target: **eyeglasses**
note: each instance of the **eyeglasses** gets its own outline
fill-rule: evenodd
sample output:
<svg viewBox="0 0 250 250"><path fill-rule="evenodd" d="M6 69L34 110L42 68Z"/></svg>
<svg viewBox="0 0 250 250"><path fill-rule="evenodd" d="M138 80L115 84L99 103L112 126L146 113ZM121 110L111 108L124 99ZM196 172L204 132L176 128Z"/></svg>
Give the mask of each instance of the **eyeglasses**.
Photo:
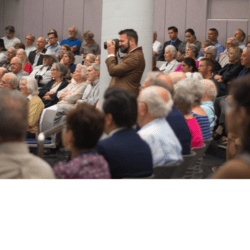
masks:
<svg viewBox="0 0 250 250"><path fill-rule="evenodd" d="M33 39L25 38L25 40L33 41Z"/></svg>

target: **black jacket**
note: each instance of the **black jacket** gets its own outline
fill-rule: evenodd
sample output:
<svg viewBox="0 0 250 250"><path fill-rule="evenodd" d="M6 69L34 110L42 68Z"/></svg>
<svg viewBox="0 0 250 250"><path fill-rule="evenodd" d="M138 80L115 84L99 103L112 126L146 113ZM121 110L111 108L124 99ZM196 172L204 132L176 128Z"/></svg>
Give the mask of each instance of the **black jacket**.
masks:
<svg viewBox="0 0 250 250"><path fill-rule="evenodd" d="M165 59L164 55L166 46L170 45L170 41L168 41L164 43L162 52L161 53L158 59L160 61L165 61ZM179 45L183 42L181 41L177 38L177 40L173 45L176 49L178 52Z"/></svg>
<svg viewBox="0 0 250 250"><path fill-rule="evenodd" d="M33 65L35 58L37 50L33 50L35 51L31 51L28 58L31 64L32 65ZM38 66L43 64L43 55L40 54L40 55L37 63L38 64L33 66ZM48 49L44 49L41 53L45 53L47 50Z"/></svg>

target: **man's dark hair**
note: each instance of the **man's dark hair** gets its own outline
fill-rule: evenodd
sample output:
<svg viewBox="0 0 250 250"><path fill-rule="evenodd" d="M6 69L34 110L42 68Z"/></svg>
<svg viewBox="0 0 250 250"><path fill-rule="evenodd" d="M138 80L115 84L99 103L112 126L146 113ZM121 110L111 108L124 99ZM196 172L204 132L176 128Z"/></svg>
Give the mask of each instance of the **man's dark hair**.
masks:
<svg viewBox="0 0 250 250"><path fill-rule="evenodd" d="M11 33L15 33L15 29L14 26L8 25L10 26L6 26L5 28L5 32L7 30Z"/></svg>
<svg viewBox="0 0 250 250"><path fill-rule="evenodd" d="M132 29L124 29L126 30L122 30L117 34L121 35L125 34L128 36L126 37L132 38L136 39L135 40L136 45L138 42L138 35L136 31Z"/></svg>
<svg viewBox="0 0 250 250"><path fill-rule="evenodd" d="M218 30L215 28L211 28L208 30L216 32L217 37L219 34Z"/></svg>
<svg viewBox="0 0 250 250"><path fill-rule="evenodd" d="M215 65L214 64L213 60L209 58L203 58L199 61L205 61L206 63L206 67L210 67L209 66L211 67L211 71L214 72Z"/></svg>
<svg viewBox="0 0 250 250"><path fill-rule="evenodd" d="M58 38L58 36L57 32L50 32L46 35L48 36L53 34L55 37L56 38Z"/></svg>
<svg viewBox="0 0 250 250"><path fill-rule="evenodd" d="M177 28L174 26L170 26L169 28L168 26L168 30L173 30L173 31L178 33L178 28Z"/></svg>
<svg viewBox="0 0 250 250"><path fill-rule="evenodd" d="M78 104L76 108L70 110L66 117L66 128L72 130L74 138L74 146L78 149L91 149L96 147L97 143L101 136L103 132L104 128L104 114L92 106L85 103L81 104Z"/></svg>
<svg viewBox="0 0 250 250"><path fill-rule="evenodd" d="M1 139L5 142L14 141L23 141L26 136L26 131L28 127L28 102L26 98L18 91L6 89L2 89L0 92L0 100L1 98L0 107L0 135Z"/></svg>
<svg viewBox="0 0 250 250"><path fill-rule="evenodd" d="M134 94L126 90L124 90L120 88L111 88L107 90L106 91L104 95L104 100L103 109L105 114L111 114L113 118L114 123L119 127L123 127L130 128L134 125L136 124L137 118L137 103L136 98Z"/></svg>

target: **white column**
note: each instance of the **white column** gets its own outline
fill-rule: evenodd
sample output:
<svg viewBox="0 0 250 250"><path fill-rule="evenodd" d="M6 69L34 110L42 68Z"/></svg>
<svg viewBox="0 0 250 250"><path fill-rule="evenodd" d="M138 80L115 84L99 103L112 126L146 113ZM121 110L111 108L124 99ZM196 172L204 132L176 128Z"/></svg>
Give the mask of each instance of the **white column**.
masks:
<svg viewBox="0 0 250 250"><path fill-rule="evenodd" d="M152 67L152 51L153 37L154 15L154 0L103 0L102 23L101 51L101 64L100 87L100 99L99 108L102 109L103 97L104 93L108 87L111 80L111 78L109 75L105 61L108 55L107 50L104 50L103 43L106 41L114 39L119 37L118 32L124 29L133 29L137 32L138 36L138 46L142 46L143 52L145 57L146 65L143 76L141 82L142 83L145 78L147 72L151 71Z"/></svg>

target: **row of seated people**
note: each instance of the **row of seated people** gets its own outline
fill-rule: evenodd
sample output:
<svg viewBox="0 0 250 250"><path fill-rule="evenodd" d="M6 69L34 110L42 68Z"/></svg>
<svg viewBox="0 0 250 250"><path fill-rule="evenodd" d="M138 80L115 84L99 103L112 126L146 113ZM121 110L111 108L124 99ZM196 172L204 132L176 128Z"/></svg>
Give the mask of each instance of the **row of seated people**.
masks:
<svg viewBox="0 0 250 250"><path fill-rule="evenodd" d="M97 55L101 54L99 45L94 41L94 34L90 30L86 30L82 33L83 41L82 43L77 37L78 31L75 27L70 27L68 31L68 37L70 38L65 39L60 42L58 40L58 34L55 29L51 29L48 34L47 33L48 37L45 41L41 38L37 39L37 43L45 43L44 49L51 49L56 52L57 56L60 57L60 50L63 45L67 45L70 47L70 51L74 53L74 55L80 55L85 58L87 54L91 53ZM28 57L30 52L36 50L36 47L34 46L35 38L34 34L28 34L25 39L25 44L21 42L20 38L15 37L15 30L14 26L8 25L5 29L6 36L2 37L3 40L7 49L17 46L22 48L26 50ZM39 55L41 51L38 48L37 54Z"/></svg>

